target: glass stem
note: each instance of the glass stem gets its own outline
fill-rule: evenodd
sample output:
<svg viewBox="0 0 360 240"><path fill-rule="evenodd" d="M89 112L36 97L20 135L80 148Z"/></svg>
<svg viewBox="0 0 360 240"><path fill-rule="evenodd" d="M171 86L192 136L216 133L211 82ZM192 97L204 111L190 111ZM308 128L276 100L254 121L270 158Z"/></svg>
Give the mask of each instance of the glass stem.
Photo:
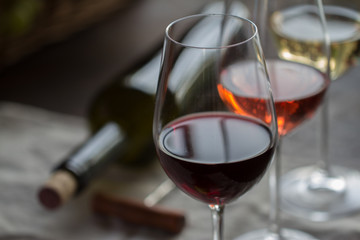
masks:
<svg viewBox="0 0 360 240"><path fill-rule="evenodd" d="M281 235L280 218L280 185L281 163L281 147L282 141L280 137L279 141L275 154L274 163L270 170L269 186L270 196L270 204L269 223L268 230L270 234L275 236L279 236L279 240Z"/></svg>
<svg viewBox="0 0 360 240"><path fill-rule="evenodd" d="M320 130L320 155L320 159L317 164L320 169L327 175L332 176L331 172L329 160L328 155L328 138L329 136L328 131L329 127L328 120L329 113L328 112L329 105L328 98L328 94L325 94L323 102L321 107L320 118L321 123Z"/></svg>
<svg viewBox="0 0 360 240"><path fill-rule="evenodd" d="M213 235L213 240L222 240L223 238L223 217L224 205L209 205L209 206L211 210L212 219Z"/></svg>
<svg viewBox="0 0 360 240"><path fill-rule="evenodd" d="M321 123L320 130L320 161L318 162L318 166L320 170L324 176L328 175L329 177L332 176L328 155L328 144L329 118L328 120L329 114L329 100L328 95L326 92L321 108L321 113L320 119ZM315 4L317 5L318 9L318 13L320 21L324 39L324 43L322 46L324 52L327 60L326 68L325 69L325 73L331 81L330 57L331 59L331 43L330 36L328 31L325 12L324 6L322 0L315 0Z"/></svg>
<svg viewBox="0 0 360 240"><path fill-rule="evenodd" d="M320 159L316 162L317 170L313 172L308 180L308 189L312 191L332 192L337 195L341 195L345 193L346 189L346 179L338 174L336 172L330 162L328 153L329 139L329 102L328 93L324 97L323 103L321 107L320 118L320 135L318 140L320 141Z"/></svg>

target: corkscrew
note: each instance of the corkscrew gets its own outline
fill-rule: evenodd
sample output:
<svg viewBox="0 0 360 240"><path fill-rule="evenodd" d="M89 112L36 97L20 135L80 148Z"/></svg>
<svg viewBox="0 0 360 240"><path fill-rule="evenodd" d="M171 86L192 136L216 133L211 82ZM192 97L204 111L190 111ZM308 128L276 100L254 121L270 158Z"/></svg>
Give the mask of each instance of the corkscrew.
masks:
<svg viewBox="0 0 360 240"><path fill-rule="evenodd" d="M141 201L130 198L126 198L104 193L96 193L92 202L92 208L95 213L107 216L113 216L125 221L139 225L157 228L172 233L179 233L185 227L185 217L184 212L157 205L162 199L175 189L175 185L171 180L167 179L158 186Z"/></svg>

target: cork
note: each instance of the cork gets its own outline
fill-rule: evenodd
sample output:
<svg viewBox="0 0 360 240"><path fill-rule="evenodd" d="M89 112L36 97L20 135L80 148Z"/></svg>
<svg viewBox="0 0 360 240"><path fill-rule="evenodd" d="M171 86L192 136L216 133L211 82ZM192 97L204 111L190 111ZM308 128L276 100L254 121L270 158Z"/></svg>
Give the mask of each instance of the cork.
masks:
<svg viewBox="0 0 360 240"><path fill-rule="evenodd" d="M41 204L48 209L55 209L59 207L65 203L72 198L77 188L77 182L75 178L72 174L64 170L60 170L55 172L41 188L38 193L38 197Z"/></svg>

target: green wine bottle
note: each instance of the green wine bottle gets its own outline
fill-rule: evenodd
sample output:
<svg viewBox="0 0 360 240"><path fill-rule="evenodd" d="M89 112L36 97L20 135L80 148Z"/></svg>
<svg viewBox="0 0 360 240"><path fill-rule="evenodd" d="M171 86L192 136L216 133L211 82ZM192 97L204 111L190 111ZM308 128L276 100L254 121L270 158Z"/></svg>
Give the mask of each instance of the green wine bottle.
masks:
<svg viewBox="0 0 360 240"><path fill-rule="evenodd" d="M156 54L152 56L148 62L144 65L140 64L135 64L142 67L119 76L101 91L96 96L90 106L88 114L89 126L94 134L83 144L70 153L59 165L55 167L49 179L40 189L38 195L41 204L48 209L53 209L57 208L82 191L87 185L104 167L110 163L118 163L127 167L146 167L155 157L155 149L153 145L152 134L152 122L154 107L154 96L156 89L157 82L160 63L160 52L157 48Z"/></svg>

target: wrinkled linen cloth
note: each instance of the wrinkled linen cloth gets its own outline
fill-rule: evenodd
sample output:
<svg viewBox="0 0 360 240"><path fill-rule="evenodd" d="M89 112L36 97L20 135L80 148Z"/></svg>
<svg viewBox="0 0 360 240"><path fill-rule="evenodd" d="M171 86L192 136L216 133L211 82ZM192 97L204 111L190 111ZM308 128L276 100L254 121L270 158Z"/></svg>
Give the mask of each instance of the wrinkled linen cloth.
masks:
<svg viewBox="0 0 360 240"><path fill-rule="evenodd" d="M159 203L164 206L184 211L186 215L186 226L180 234L174 235L146 227L133 225L114 218L104 220L91 211L91 200L95 191L104 190L132 198L142 198L166 177L156 162L146 170L134 171L125 170L118 166L109 168L80 195L56 211L50 211L42 207L37 200L37 191L49 176L52 168L58 163L76 146L86 139L90 135L85 119L52 112L34 107L6 102L1 102L0 108L0 239L50 239L54 240L67 239L82 240L103 239L175 239L211 239L211 224L210 211L206 205L194 200L176 189ZM360 113L360 71L357 69L349 73L344 79L340 79L332 84L329 90L330 108L330 145L329 154L331 162L360 170L360 129L359 125ZM249 192L238 200L225 207L225 239L230 239L253 230L267 227L269 207L268 175ZM284 139L282 149L283 173L296 167L315 163L315 159L320 156L316 140L319 124L318 115L313 118ZM319 239L328 240L360 240L360 213L355 211L353 215L322 223L316 223L282 214L282 222L283 226L308 232Z"/></svg>

